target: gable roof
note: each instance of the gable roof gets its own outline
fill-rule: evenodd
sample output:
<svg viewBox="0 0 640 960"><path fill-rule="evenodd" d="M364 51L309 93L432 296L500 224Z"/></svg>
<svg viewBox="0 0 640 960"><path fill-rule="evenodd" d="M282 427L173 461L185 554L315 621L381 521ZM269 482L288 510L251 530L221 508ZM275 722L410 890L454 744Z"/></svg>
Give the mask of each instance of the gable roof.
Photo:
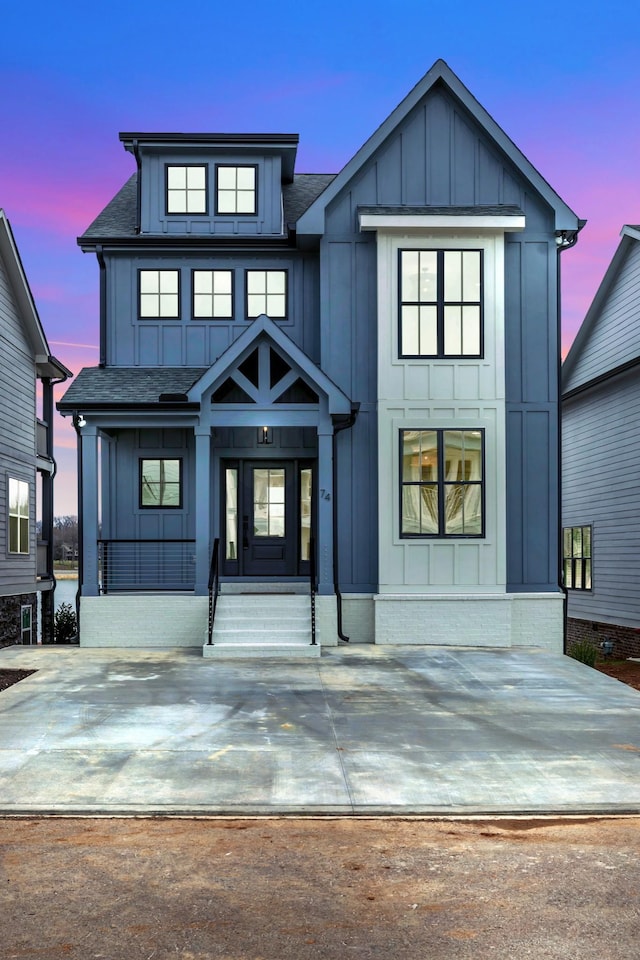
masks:
<svg viewBox="0 0 640 960"><path fill-rule="evenodd" d="M65 380L72 375L69 370L50 354L49 347L24 270L11 227L3 209L0 208L0 255L9 279L26 335L31 345L39 377Z"/></svg>
<svg viewBox="0 0 640 960"><path fill-rule="evenodd" d="M633 356L627 351L625 357L619 357L620 363L609 363L603 358L596 376L591 368L580 370L581 363L598 328L606 306L630 254L640 239L640 225L624 225L620 234L621 240L608 267L562 366L563 397L580 387L584 388L594 380L600 381L605 373L612 375L640 362L640 357Z"/></svg>
<svg viewBox="0 0 640 960"><path fill-rule="evenodd" d="M326 189L299 219L297 226L297 234L321 235L324 231L324 212L327 206L349 182L360 169L374 154L421 100L438 84L444 85L464 107L524 177L544 199L555 212L555 230L560 231L576 231L583 225L576 215L559 196L496 122L475 98L443 60L439 59L358 151Z"/></svg>

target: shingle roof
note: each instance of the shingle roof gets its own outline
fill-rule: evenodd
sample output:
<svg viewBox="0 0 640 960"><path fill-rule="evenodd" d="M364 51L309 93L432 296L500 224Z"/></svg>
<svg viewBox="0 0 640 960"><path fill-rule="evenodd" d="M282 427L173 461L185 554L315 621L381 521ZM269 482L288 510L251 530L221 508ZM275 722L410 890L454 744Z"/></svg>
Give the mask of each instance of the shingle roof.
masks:
<svg viewBox="0 0 640 960"><path fill-rule="evenodd" d="M136 234L137 194L137 184L138 174L134 173L121 189L94 220L79 240L93 240L115 238L139 238L143 241L150 236ZM294 223L333 180L336 174L296 174L292 183L283 185L283 200L285 225Z"/></svg>
<svg viewBox="0 0 640 960"><path fill-rule="evenodd" d="M140 368L92 367L82 369L70 386L59 403L60 409L65 410L88 408L97 404L122 404L133 405L157 403L162 394L185 394L193 384L197 380L205 373L206 368L183 367L163 368Z"/></svg>
<svg viewBox="0 0 640 960"><path fill-rule="evenodd" d="M358 206L358 213L365 214L391 215L398 214L406 215L441 216L453 215L460 216L524 216L524 211L516 205L443 206L407 206L395 205L393 206Z"/></svg>

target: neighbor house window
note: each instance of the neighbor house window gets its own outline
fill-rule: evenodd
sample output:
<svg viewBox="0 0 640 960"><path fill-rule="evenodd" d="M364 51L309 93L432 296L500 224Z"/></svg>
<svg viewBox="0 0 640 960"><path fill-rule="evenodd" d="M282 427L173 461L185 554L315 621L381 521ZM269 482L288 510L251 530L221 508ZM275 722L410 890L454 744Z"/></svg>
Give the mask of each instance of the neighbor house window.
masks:
<svg viewBox="0 0 640 960"><path fill-rule="evenodd" d="M9 553L16 554L29 554L29 486L28 482L9 477L8 481L9 523Z"/></svg>
<svg viewBox="0 0 640 960"><path fill-rule="evenodd" d="M482 430L400 430L401 481L401 512L400 533L402 537L482 537L484 533L484 434Z"/></svg>
<svg viewBox="0 0 640 960"><path fill-rule="evenodd" d="M274 319L282 319L287 317L287 272L283 270L247 270L246 278L247 318L252 319L264 314Z"/></svg>
<svg viewBox="0 0 640 960"><path fill-rule="evenodd" d="M179 315L179 270L141 269L139 273L139 318L177 319Z"/></svg>
<svg viewBox="0 0 640 960"><path fill-rule="evenodd" d="M252 215L257 214L257 168L253 166L235 166L217 165L216 170L216 214L227 215L231 214Z"/></svg>
<svg viewBox="0 0 640 960"><path fill-rule="evenodd" d="M166 208L167 214L207 214L207 169L205 165L166 165Z"/></svg>
<svg viewBox="0 0 640 960"><path fill-rule="evenodd" d="M193 293L192 314L194 318L232 319L233 315L233 301L232 286L233 272L229 270L193 270L192 274L193 284Z"/></svg>
<svg viewBox="0 0 640 960"><path fill-rule="evenodd" d="M400 250L399 254L400 322L400 356L407 357L481 357L482 351L482 250Z"/></svg>
<svg viewBox="0 0 640 960"><path fill-rule="evenodd" d="M563 528L563 553L564 581L567 588L579 590L592 590L592 529L591 525Z"/></svg>
<svg viewBox="0 0 640 960"><path fill-rule="evenodd" d="M140 508L182 508L182 459L161 459L140 459Z"/></svg>

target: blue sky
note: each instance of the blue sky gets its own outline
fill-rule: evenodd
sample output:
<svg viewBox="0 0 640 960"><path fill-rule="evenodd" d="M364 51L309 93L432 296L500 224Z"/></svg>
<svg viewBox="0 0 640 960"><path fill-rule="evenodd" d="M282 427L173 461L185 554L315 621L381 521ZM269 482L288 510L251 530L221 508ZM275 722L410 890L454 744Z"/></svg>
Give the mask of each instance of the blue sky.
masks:
<svg viewBox="0 0 640 960"><path fill-rule="evenodd" d="M298 172L337 172L436 60L441 56L574 211L588 222L575 249L563 257L563 341L567 349L614 252L622 223L640 223L640 124L640 4L540 0L534 5L460 0L455 4L398 0L394 3L326 0L322 3L195 0L182 5L159 0L113 0L108 4L38 1L4 6L0 66L0 203L10 220L53 352L74 371L97 362L98 274L95 258L81 254L74 241L133 171L133 162L118 140L119 130L299 132ZM75 437L58 419L56 514L75 512Z"/></svg>

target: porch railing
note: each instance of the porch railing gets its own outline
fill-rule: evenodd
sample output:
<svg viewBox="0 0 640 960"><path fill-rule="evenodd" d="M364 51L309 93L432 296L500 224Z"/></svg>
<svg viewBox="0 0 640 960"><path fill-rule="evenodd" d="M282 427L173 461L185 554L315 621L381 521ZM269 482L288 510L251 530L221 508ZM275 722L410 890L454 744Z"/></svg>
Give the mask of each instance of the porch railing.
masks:
<svg viewBox="0 0 640 960"><path fill-rule="evenodd" d="M309 566L310 588L311 616L311 644L316 646L316 607L315 603L317 588L316 563L315 554L315 542L311 537L309 548Z"/></svg>
<svg viewBox="0 0 640 960"><path fill-rule="evenodd" d="M208 585L209 604L208 609L208 645L212 644L213 627L214 623L217 601L219 593L219 538L215 538L212 551L209 576Z"/></svg>
<svg viewBox="0 0 640 960"><path fill-rule="evenodd" d="M192 591L195 584L195 539L98 539L99 559L99 587L102 594L123 591Z"/></svg>

